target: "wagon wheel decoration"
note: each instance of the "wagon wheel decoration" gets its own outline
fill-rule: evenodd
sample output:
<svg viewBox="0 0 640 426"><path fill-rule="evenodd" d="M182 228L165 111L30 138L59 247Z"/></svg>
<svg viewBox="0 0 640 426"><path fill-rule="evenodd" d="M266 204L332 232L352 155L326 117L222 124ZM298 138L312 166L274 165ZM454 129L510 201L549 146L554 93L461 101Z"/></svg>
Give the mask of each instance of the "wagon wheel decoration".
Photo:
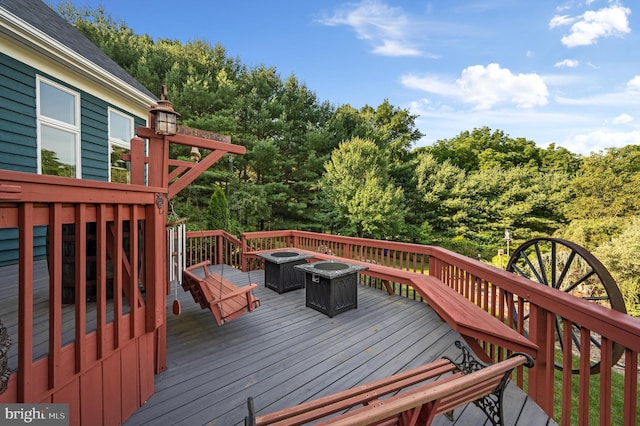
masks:
<svg viewBox="0 0 640 426"><path fill-rule="evenodd" d="M626 309L623 297L614 279L601 262L583 247L570 241L554 238L537 238L525 242L512 253L507 266L507 270L521 276L599 305L624 313ZM591 332L591 361L590 374L598 374L600 370L600 357L601 337ZM563 322L560 316L555 317L555 339L560 348L563 349ZM571 336L574 348L580 349L580 325L572 324ZM624 351L624 347L614 343L612 358L612 364L617 363ZM529 315L525 305L523 320L526 325ZM556 362L555 367L560 370L564 369L561 363ZM518 321L518 312L515 312L514 321ZM572 373L576 374L580 371L573 368Z"/></svg>

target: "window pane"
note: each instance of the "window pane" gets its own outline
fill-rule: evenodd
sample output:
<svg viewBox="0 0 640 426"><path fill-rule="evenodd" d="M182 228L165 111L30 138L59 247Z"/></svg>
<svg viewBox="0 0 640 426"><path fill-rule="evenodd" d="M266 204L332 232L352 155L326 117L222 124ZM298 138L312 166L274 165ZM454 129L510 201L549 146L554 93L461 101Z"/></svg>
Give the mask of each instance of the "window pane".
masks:
<svg viewBox="0 0 640 426"><path fill-rule="evenodd" d="M116 146L112 146L111 161L111 182L126 183L130 183L130 174L129 167L130 163L122 160L121 157L122 154L129 154L131 150Z"/></svg>
<svg viewBox="0 0 640 426"><path fill-rule="evenodd" d="M76 163L77 165L75 135L72 133L53 128L42 124L41 129L41 158L42 174L63 176L68 177L76 177Z"/></svg>
<svg viewBox="0 0 640 426"><path fill-rule="evenodd" d="M132 120L129 118L123 116L112 111L110 111L109 116L109 137L113 139L117 139L122 141L129 142L131 138L131 126Z"/></svg>
<svg viewBox="0 0 640 426"><path fill-rule="evenodd" d="M75 96L43 82L40 83L40 111L41 115L76 126L75 101Z"/></svg>

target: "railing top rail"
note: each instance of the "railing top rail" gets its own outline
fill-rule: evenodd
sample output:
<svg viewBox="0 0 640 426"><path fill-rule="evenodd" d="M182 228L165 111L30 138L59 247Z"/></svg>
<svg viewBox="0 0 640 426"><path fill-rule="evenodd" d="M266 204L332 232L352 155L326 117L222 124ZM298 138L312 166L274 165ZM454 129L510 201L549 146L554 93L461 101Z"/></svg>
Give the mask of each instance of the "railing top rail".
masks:
<svg viewBox="0 0 640 426"><path fill-rule="evenodd" d="M145 204L155 203L156 194L166 194L166 189L155 187L87 180L54 176L37 175L30 173L0 170L0 185L5 185L17 188L15 195L10 198L6 198L2 201L14 202L18 201L27 202L45 202L120 203Z"/></svg>
<svg viewBox="0 0 640 426"><path fill-rule="evenodd" d="M202 231L187 231L186 234L188 238L209 237L218 236L222 236L229 240L236 245L241 246L242 242L238 238L231 234L223 230L206 230Z"/></svg>
<svg viewBox="0 0 640 426"><path fill-rule="evenodd" d="M306 237L325 240L327 241L344 242L354 245L365 245L375 247L409 251L422 254L428 254L427 252L430 246L427 246L419 244L398 242L386 240L381 240L344 236L328 234L320 234L308 231L301 231L293 230L290 231L292 236L301 237Z"/></svg>

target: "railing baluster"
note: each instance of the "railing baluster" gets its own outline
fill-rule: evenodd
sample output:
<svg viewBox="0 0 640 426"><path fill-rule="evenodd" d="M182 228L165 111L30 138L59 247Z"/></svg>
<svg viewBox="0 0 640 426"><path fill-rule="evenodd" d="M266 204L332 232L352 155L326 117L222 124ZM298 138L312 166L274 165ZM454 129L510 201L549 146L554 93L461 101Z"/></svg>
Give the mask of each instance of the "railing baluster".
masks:
<svg viewBox="0 0 640 426"><path fill-rule="evenodd" d="M20 203L18 210L19 234L19 293L18 302L19 310L18 323L19 327L18 336L18 387L17 392L19 401L30 401L32 397L32 388L31 384L32 376L33 350L33 260L33 203Z"/></svg>
<svg viewBox="0 0 640 426"><path fill-rule="evenodd" d="M579 380L579 415L578 420L579 424L584 425L589 424L589 414L590 374L591 363L590 360L590 331L584 327L580 327L580 357Z"/></svg>
<svg viewBox="0 0 640 426"><path fill-rule="evenodd" d="M563 363L562 398L561 412L562 414L562 425L567 426L571 426L572 391L573 392L572 386L573 376L572 372L573 366L573 344L572 325L570 321L564 319L562 320L563 328L563 333L562 337L563 347Z"/></svg>
<svg viewBox="0 0 640 426"><path fill-rule="evenodd" d="M87 239L86 226L86 206L83 202L76 205L75 230L75 373L81 372L85 364L86 328L86 300L87 284L86 279L87 275L86 268Z"/></svg>
<svg viewBox="0 0 640 426"><path fill-rule="evenodd" d="M611 396L611 368L601 368L600 375L600 425L605 426L611 425L611 405L612 401ZM612 364L612 354L613 346L611 341L605 337L602 337L600 351L601 358L600 359L601 365L607 366Z"/></svg>
<svg viewBox="0 0 640 426"><path fill-rule="evenodd" d="M636 421L638 406L638 366L639 362L638 357L638 352L633 351L626 349L624 359L625 363L624 376L624 385L623 420L623 424L627 426L632 426L636 425Z"/></svg>
<svg viewBox="0 0 640 426"><path fill-rule="evenodd" d="M53 389L58 385L60 372L56 367L60 362L62 343L62 273L63 255L62 250L56 250L55 248L63 246L62 241L62 205L59 203L52 203L49 209L48 242L49 246L48 251L49 287L49 332L48 389Z"/></svg>
<svg viewBox="0 0 640 426"><path fill-rule="evenodd" d="M106 325L107 303L107 227L106 206L103 204L98 204L96 212L96 309L97 355L98 359L102 358L107 350L106 343L107 336L105 331Z"/></svg>

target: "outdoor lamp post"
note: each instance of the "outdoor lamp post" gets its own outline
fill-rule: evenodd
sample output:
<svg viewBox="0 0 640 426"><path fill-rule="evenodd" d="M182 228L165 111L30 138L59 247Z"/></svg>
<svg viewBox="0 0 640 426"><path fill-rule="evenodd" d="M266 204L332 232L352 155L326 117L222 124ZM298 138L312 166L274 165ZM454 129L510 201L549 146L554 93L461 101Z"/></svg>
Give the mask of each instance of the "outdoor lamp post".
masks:
<svg viewBox="0 0 640 426"><path fill-rule="evenodd" d="M510 255L509 251L509 247L511 239L510 231L507 228L505 231L505 237L507 253L506 253L508 257Z"/></svg>
<svg viewBox="0 0 640 426"><path fill-rule="evenodd" d="M174 136L177 132L177 118L181 115L173 110L173 105L167 98L167 90L166 85L162 85L162 90L161 99L149 111L154 118L154 129L156 134L168 136Z"/></svg>

